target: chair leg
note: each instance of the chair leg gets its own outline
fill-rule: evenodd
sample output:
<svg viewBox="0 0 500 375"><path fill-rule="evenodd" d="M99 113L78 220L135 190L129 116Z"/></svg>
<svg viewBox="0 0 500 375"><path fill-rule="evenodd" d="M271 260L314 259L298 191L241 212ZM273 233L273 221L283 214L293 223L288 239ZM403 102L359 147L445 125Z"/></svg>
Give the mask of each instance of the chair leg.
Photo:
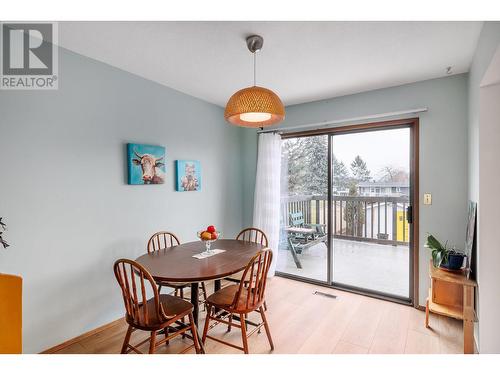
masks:
<svg viewBox="0 0 500 375"><path fill-rule="evenodd" d="M265 329L269 341L270 347L271 345L271 350L274 350L274 346L270 331L269 325L266 318L264 310L265 309L261 306L259 309L264 325Z"/></svg>
<svg viewBox="0 0 500 375"><path fill-rule="evenodd" d="M204 327L202 339L202 343L205 344L208 330L210 320L212 311L212 307L211 305L207 305L207 312Z"/></svg>
<svg viewBox="0 0 500 375"><path fill-rule="evenodd" d="M175 288L174 292L174 296L177 297L178 297L178 293L179 289L177 288Z"/></svg>
<svg viewBox="0 0 500 375"><path fill-rule="evenodd" d="M204 282L202 282L201 285L202 290L203 294L203 297L205 301L208 298L207 295L206 287Z"/></svg>
<svg viewBox="0 0 500 375"><path fill-rule="evenodd" d="M162 286L160 284L158 287L158 294L160 294Z"/></svg>
<svg viewBox="0 0 500 375"><path fill-rule="evenodd" d="M150 341L149 354L154 354L156 347L156 331L152 331L151 334Z"/></svg>
<svg viewBox="0 0 500 375"><path fill-rule="evenodd" d="M426 303L425 318L425 327L428 328L429 328L429 302L427 299Z"/></svg>
<svg viewBox="0 0 500 375"><path fill-rule="evenodd" d="M230 332L232 327L231 325L232 323L232 315L233 317L232 313L230 313L228 321L229 321L228 328L227 327L227 332Z"/></svg>
<svg viewBox="0 0 500 375"><path fill-rule="evenodd" d="M266 301L263 302L265 303L263 303L265 311L267 311L268 310Z"/></svg>
<svg viewBox="0 0 500 375"><path fill-rule="evenodd" d="M245 318L244 315L246 314L240 314L240 321L242 338L244 351L245 354L249 354L248 347L247 337L246 326Z"/></svg>
<svg viewBox="0 0 500 375"><path fill-rule="evenodd" d="M201 352L200 348L198 335L197 328L194 323L194 319L192 313L189 314L190 329L192 334L194 346L195 348L196 354L200 354Z"/></svg>
<svg viewBox="0 0 500 375"><path fill-rule="evenodd" d="M184 288L180 288L180 298L183 299L184 299ZM182 323L185 323L185 319L183 316L181 319ZM182 334L182 338L184 339L185 338L185 334Z"/></svg>
<svg viewBox="0 0 500 375"><path fill-rule="evenodd" d="M201 287L203 295L203 301L206 301L208 297L207 294L206 287L204 282L202 282L201 285ZM206 306L204 303L203 308L204 306L204 311L206 311Z"/></svg>
<svg viewBox="0 0 500 375"><path fill-rule="evenodd" d="M167 338L169 333L169 328L168 326L164 328L164 332L165 338ZM169 345L169 341L168 339L165 343L166 347L167 346Z"/></svg>
<svg viewBox="0 0 500 375"><path fill-rule="evenodd" d="M130 325L129 325L121 350L121 354L125 354L128 348L128 346L133 329L134 328Z"/></svg>

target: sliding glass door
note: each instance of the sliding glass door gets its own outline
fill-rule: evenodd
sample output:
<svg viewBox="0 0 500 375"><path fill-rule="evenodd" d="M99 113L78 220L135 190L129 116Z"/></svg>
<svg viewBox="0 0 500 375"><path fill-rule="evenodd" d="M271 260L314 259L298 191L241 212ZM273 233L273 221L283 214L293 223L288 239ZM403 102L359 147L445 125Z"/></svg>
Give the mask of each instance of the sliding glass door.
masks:
<svg viewBox="0 0 500 375"><path fill-rule="evenodd" d="M301 134L295 137L284 137L282 144L281 230L277 269L281 274L373 294L409 301L413 294L413 246L412 204L414 191L415 166L412 143L412 122L395 126L355 127L333 129L319 135Z"/></svg>
<svg viewBox="0 0 500 375"><path fill-rule="evenodd" d="M406 215L407 209L410 205L410 132L408 128L395 129L336 135L331 136L333 168L332 198L331 205L333 220L333 282L351 287L365 289L405 298L410 298L410 251L409 247L410 227Z"/></svg>
<svg viewBox="0 0 500 375"><path fill-rule="evenodd" d="M280 249L278 253L277 270L284 273L325 282L328 282L328 210L329 142L328 135L288 138L282 142L281 217Z"/></svg>

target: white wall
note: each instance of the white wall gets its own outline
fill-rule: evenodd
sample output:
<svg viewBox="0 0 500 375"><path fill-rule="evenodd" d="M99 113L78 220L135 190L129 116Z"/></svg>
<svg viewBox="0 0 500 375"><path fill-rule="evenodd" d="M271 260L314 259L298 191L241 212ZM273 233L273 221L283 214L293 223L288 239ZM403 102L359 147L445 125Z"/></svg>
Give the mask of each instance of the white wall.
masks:
<svg viewBox="0 0 500 375"><path fill-rule="evenodd" d="M497 165L500 156L498 147L494 148L498 135L491 123L479 119L482 115L485 120L490 116L487 104L494 90L481 88L485 75L500 44L500 22L485 22L482 29L469 74L468 91L469 95L468 108L468 154L469 166L468 195L471 200L477 202L478 217L477 228L477 270L478 290L476 297L476 305L479 321L475 329L475 338L480 352L499 352L500 331L497 317L500 313L498 290L500 283L500 275L497 270L500 266L497 256L498 244L491 245L491 240L487 237L496 235L495 230L489 231L490 225L499 226L498 215L494 216L489 215L492 209L497 208L496 204L498 191L493 195L489 195L489 185L495 186L495 173L489 174L483 168L491 166L491 162ZM484 141L488 145L491 141L493 148L481 148ZM496 296L491 295L491 288L496 288ZM487 155L492 159L483 159ZM496 128L500 126L497 121ZM485 214L482 209L487 209ZM496 335L496 339L490 335Z"/></svg>
<svg viewBox="0 0 500 375"><path fill-rule="evenodd" d="M241 207L240 130L225 124L220 108L104 64L61 49L59 53L59 91L0 91L0 214L9 227L4 238L13 245L6 250L0 249L0 272L18 274L24 277L24 352L33 354L123 316L123 303L112 269L113 262L120 257L134 258L145 252L145 246L149 235L158 230L173 230L183 241L196 240L196 230L212 223L218 226L225 236L233 236L240 230L243 213ZM167 147L167 177L164 185L150 186L127 186L125 147L126 142L159 144ZM202 192L179 193L174 191L174 159L194 159L202 161Z"/></svg>
<svg viewBox="0 0 500 375"><path fill-rule="evenodd" d="M427 233L434 233L439 239L446 240L460 248L464 248L465 238L465 227L467 212L467 75L463 74L352 95L286 107L286 120L278 128L283 129L295 126L360 117L424 107L428 107L428 112L420 114L420 208L420 236L419 291L418 302L423 306L428 293L429 281L428 271L430 255L428 250L423 247ZM432 206L424 206L422 194L427 192L434 194ZM245 185L252 186L251 176L244 176ZM244 156L249 160L253 160L254 154Z"/></svg>
<svg viewBox="0 0 500 375"><path fill-rule="evenodd" d="M500 190L500 173L498 173L498 165L500 157L500 84L485 87L480 89L479 142L479 196L482 202L478 221L480 228L478 235L481 250L478 256L478 278L480 307L479 312L479 347L481 353L500 353L500 325L499 321L500 311L500 277L499 273L500 261L500 249L498 236L500 204L498 197Z"/></svg>
<svg viewBox="0 0 500 375"><path fill-rule="evenodd" d="M492 58L500 41L500 22L485 22L481 31L477 46L471 66L469 75L468 88L469 97L468 104L468 145L469 177L468 181L469 191L469 198L474 201L479 203L479 152L478 148L479 144L479 93L481 82L485 72L490 64Z"/></svg>

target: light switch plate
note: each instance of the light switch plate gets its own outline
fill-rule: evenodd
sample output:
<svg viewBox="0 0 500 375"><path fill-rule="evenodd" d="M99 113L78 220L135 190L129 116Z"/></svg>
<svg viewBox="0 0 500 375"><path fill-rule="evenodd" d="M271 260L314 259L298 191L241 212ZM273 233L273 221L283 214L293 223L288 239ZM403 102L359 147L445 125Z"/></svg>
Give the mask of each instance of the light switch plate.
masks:
<svg viewBox="0 0 500 375"><path fill-rule="evenodd" d="M431 205L432 203L432 195L429 193L424 193L424 200L423 204L426 205Z"/></svg>

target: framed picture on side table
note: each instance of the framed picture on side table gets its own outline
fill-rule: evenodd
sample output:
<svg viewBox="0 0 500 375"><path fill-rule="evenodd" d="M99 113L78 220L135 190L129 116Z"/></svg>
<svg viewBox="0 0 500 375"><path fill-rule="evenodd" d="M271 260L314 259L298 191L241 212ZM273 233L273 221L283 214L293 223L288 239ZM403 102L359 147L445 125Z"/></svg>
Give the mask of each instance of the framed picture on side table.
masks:
<svg viewBox="0 0 500 375"><path fill-rule="evenodd" d="M475 232L476 222L476 215L477 203L475 202L469 201L468 208L468 213L466 233L465 249L465 253L467 257L466 272L467 278L470 278L471 274L475 277L476 259L476 236Z"/></svg>

